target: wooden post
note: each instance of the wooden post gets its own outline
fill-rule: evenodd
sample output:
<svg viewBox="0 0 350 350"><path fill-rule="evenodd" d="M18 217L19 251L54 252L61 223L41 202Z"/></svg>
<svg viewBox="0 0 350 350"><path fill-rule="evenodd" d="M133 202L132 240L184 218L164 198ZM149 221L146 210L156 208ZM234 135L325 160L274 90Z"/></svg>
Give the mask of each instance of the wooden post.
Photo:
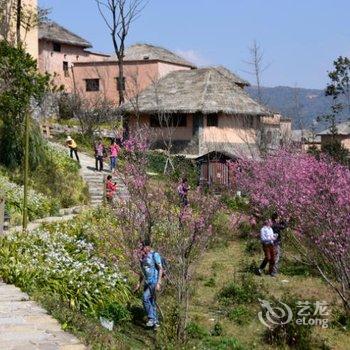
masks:
<svg viewBox="0 0 350 350"><path fill-rule="evenodd" d="M25 117L25 148L24 157L25 155L24 164L24 183L23 204L23 219L22 226L23 232L27 232L28 218L28 206L27 202L28 198L28 187L29 165L29 114L27 110Z"/></svg>
<svg viewBox="0 0 350 350"><path fill-rule="evenodd" d="M3 193L1 191L0 194L0 235L2 235L4 230L4 223L5 205L5 197Z"/></svg>

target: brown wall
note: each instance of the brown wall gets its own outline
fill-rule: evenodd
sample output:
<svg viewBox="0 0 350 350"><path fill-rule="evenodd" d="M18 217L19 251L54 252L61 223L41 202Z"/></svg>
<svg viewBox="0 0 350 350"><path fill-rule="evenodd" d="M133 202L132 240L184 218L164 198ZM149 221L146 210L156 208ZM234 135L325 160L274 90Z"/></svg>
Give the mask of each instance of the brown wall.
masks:
<svg viewBox="0 0 350 350"><path fill-rule="evenodd" d="M53 44L51 41L41 40L39 42L39 57L38 61L39 65L39 70L43 73L47 72L54 76L54 81L57 86L64 85L67 92L72 92L74 89L74 83L72 71L73 63L76 62L84 62L98 59L101 60L101 55L95 54L85 50L81 47L71 45L61 44L61 52L57 52L53 51ZM63 68L63 63L64 61L68 62L69 71L69 76L65 76Z"/></svg>

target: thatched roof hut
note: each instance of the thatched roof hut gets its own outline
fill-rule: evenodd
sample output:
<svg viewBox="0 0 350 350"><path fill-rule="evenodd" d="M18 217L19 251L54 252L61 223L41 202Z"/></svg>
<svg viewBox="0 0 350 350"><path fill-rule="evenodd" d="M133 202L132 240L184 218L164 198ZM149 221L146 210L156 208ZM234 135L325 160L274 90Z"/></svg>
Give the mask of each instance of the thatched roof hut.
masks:
<svg viewBox="0 0 350 350"><path fill-rule="evenodd" d="M90 48L92 47L91 43L77 35L65 28L52 21L48 22L44 22L40 24L39 29L39 40L46 40L52 42L69 45L76 46L84 48Z"/></svg>
<svg viewBox="0 0 350 350"><path fill-rule="evenodd" d="M271 113L268 109L252 99L241 87L243 81L235 75L226 70L211 67L191 70L184 70L172 72L147 88L138 95L137 101L139 112L146 114L154 114L160 111L167 113L183 113L192 114L196 113L209 114L221 113L229 115L270 115ZM135 105L131 102L127 102L124 106L124 111L133 113Z"/></svg>
<svg viewBox="0 0 350 350"><path fill-rule="evenodd" d="M175 64L191 68L197 68L194 64L186 60L182 57L164 48L148 44L135 44L125 49L124 61L157 61ZM118 61L117 57L114 55L107 60Z"/></svg>

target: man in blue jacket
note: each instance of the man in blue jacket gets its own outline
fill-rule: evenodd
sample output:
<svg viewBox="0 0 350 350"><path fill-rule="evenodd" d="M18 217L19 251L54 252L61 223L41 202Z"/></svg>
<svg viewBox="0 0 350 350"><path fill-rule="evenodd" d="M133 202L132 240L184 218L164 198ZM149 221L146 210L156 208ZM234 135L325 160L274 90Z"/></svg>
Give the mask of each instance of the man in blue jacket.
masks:
<svg viewBox="0 0 350 350"><path fill-rule="evenodd" d="M158 318L156 302L156 292L160 290L161 286L161 282L163 271L162 262L161 256L151 248L150 241L146 240L142 243L142 247L140 253L140 261L141 269L140 280L136 288L137 291L140 287L143 280L144 284L143 301L144 308L147 314L148 320L146 324L147 327L153 327L155 328L159 326L159 322Z"/></svg>

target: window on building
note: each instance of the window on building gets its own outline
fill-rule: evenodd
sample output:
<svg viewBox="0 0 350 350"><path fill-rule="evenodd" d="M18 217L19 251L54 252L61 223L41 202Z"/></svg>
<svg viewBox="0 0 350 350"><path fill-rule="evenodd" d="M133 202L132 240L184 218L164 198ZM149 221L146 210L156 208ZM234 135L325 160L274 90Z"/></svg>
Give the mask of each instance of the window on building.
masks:
<svg viewBox="0 0 350 350"><path fill-rule="evenodd" d="M218 115L216 114L209 114L211 115L207 115L207 126L210 127L218 127Z"/></svg>
<svg viewBox="0 0 350 350"><path fill-rule="evenodd" d="M56 52L61 52L61 44L59 43L53 43L53 51Z"/></svg>
<svg viewBox="0 0 350 350"><path fill-rule="evenodd" d="M187 115L185 114L178 114L174 115L163 115L165 116L159 115L152 115L150 118L150 126L153 127L186 127L187 125Z"/></svg>
<svg viewBox="0 0 350 350"><path fill-rule="evenodd" d="M253 128L254 126L254 118L255 117L251 116L246 115L248 116L243 116L243 127L246 128Z"/></svg>
<svg viewBox="0 0 350 350"><path fill-rule="evenodd" d="M100 89L100 79L87 79L85 80L86 84L86 91L88 92L92 92L99 91Z"/></svg>
<svg viewBox="0 0 350 350"><path fill-rule="evenodd" d="M63 61L63 67L64 75L65 77L69 77L69 66L67 61Z"/></svg>
<svg viewBox="0 0 350 350"><path fill-rule="evenodd" d="M118 76L116 79L117 83L117 91L125 91L125 84L126 80L124 76L121 82Z"/></svg>

